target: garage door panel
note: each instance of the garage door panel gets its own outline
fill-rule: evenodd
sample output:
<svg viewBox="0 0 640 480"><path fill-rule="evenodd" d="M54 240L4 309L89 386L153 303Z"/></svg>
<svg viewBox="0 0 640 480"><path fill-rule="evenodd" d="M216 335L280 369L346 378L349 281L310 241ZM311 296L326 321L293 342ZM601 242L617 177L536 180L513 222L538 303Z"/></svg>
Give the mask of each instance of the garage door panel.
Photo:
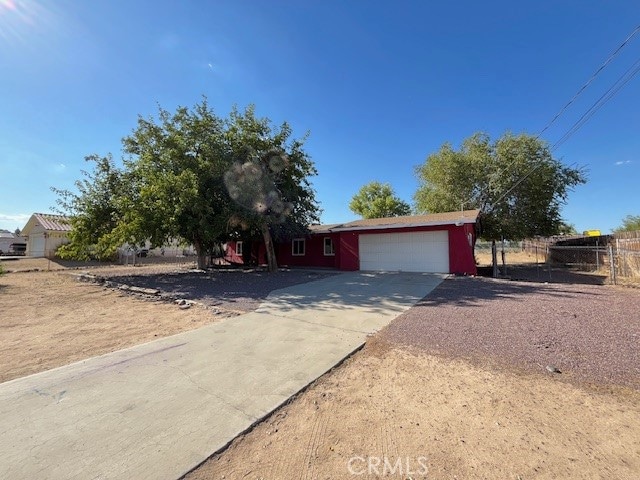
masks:
<svg viewBox="0 0 640 480"><path fill-rule="evenodd" d="M448 231L427 232L390 233L382 234L359 234L359 245L360 269L365 270L412 271L445 273L449 272Z"/></svg>

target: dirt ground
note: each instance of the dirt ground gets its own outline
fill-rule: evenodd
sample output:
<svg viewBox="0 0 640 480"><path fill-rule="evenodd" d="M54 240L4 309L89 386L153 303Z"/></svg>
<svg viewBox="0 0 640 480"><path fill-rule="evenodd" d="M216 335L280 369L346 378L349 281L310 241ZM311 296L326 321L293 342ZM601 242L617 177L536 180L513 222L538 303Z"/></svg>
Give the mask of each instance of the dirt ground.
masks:
<svg viewBox="0 0 640 480"><path fill-rule="evenodd" d="M0 279L0 382L23 376L138 344L199 327L216 321L216 317L206 310L195 306L183 311L176 305L143 300L114 290L79 282L67 272L30 272L5 274Z"/></svg>
<svg viewBox="0 0 640 480"><path fill-rule="evenodd" d="M42 259L21 259L10 263L14 270L0 277L0 382L34 373L196 328L232 316L254 310L272 290L321 278L332 273L296 271L282 271L272 274L256 271L235 270L206 273L189 273L190 265L147 265L140 267L109 265L89 265L89 269L52 262L51 271L45 271L49 261ZM155 298L143 299L116 289L78 281L75 275L86 272L102 276L111 280L133 286L161 288L167 293L196 302L188 308Z"/></svg>
<svg viewBox="0 0 640 480"><path fill-rule="evenodd" d="M432 356L418 350L373 342L244 436L235 440L227 450L215 456L185 478L190 480L219 479L330 479L368 478L435 479L530 479L583 478L632 479L640 476L640 394L623 388L610 393L595 392L539 375L527 375L476 366L463 361Z"/></svg>
<svg viewBox="0 0 640 480"><path fill-rule="evenodd" d="M451 279L369 341L365 348L344 362L186 477L190 479L315 479L383 478L421 479L530 478L640 478L640 398L637 349L639 291L605 286L536 286L480 279ZM209 310L195 306L183 311L177 305L140 299L118 291L76 281L67 271L10 273L0 277L0 382L217 321ZM616 317L614 322L603 316L604 334L597 333L597 322L581 323L590 313L602 310ZM91 272L133 278L143 271L103 266ZM539 367L556 360L564 372L555 375ZM590 338L598 335L596 355L584 355ZM611 365L591 370L597 373L589 378L589 365L609 361ZM165 275L168 271L148 269L144 273ZM608 355L624 345L624 355ZM543 355L533 363L525 360L536 354ZM497 312L497 323L491 321L490 312ZM510 353L502 356L491 345ZM519 330L517 319L525 318Z"/></svg>

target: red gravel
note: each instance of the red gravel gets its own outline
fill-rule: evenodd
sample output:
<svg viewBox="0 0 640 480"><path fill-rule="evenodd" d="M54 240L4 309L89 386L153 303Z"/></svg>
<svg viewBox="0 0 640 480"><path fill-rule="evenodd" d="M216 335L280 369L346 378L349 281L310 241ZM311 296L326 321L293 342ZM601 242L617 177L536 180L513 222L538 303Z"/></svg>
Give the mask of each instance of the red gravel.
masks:
<svg viewBox="0 0 640 480"><path fill-rule="evenodd" d="M511 366L552 375L546 370L546 366L555 366L562 372L558 377L577 381L600 384L618 384L640 390L640 290L617 287L587 285L539 284L482 278L454 277L446 280L416 306L399 317L380 333L383 339L425 349L431 353L460 357Z"/></svg>

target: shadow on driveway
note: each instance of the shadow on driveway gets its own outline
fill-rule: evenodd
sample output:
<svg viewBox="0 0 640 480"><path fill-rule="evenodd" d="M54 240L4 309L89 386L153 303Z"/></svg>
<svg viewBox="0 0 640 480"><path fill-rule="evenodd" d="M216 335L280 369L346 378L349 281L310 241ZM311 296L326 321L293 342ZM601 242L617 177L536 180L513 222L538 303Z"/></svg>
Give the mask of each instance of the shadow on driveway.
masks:
<svg viewBox="0 0 640 480"><path fill-rule="evenodd" d="M134 286L155 289L182 298L195 300L211 306L221 306L231 309L246 312L255 310L260 304L272 291L303 283L310 282L334 275L334 272L321 272L297 270L282 270L275 273L252 270L222 270L203 273L192 272L144 275L126 275L109 277L109 280Z"/></svg>

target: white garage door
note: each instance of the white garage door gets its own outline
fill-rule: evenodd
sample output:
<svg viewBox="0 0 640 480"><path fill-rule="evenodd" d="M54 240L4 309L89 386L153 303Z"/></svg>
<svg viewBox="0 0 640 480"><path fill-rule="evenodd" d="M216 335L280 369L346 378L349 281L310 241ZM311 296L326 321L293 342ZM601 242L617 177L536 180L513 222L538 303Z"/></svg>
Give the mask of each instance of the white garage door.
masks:
<svg viewBox="0 0 640 480"><path fill-rule="evenodd" d="M413 272L426 272L449 273L449 244L447 231L434 231L432 232L390 233L380 234L359 234L359 245L360 270L406 271Z"/></svg>
<svg viewBox="0 0 640 480"><path fill-rule="evenodd" d="M34 234L29 237L29 255L33 257L41 257L45 256L45 239L44 234Z"/></svg>

